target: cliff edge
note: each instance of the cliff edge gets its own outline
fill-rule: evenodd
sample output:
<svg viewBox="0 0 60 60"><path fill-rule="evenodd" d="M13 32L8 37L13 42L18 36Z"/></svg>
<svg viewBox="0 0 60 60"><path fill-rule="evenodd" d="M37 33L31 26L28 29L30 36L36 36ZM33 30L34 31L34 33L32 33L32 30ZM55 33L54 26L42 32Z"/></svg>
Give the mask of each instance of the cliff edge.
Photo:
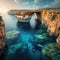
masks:
<svg viewBox="0 0 60 60"><path fill-rule="evenodd" d="M57 37L56 41L57 43L58 48L60 49L60 41L59 43L60 39L60 9L45 9L41 11L41 16L40 14L42 24L46 26L47 27L47 31L48 31L50 35L53 35Z"/></svg>

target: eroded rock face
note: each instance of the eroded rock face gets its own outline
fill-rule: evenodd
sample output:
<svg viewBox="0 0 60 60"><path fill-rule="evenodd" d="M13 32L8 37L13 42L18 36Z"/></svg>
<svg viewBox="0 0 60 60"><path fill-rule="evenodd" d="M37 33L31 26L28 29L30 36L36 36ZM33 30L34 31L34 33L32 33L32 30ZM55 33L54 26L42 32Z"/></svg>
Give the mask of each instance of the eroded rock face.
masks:
<svg viewBox="0 0 60 60"><path fill-rule="evenodd" d="M41 19L43 25L44 24L46 27L47 25L47 31L48 31L50 35L58 36L56 40L57 44L57 46L60 50L60 9L44 9L46 10L42 10L41 15L41 17L42 21Z"/></svg>
<svg viewBox="0 0 60 60"><path fill-rule="evenodd" d="M42 25L43 23L46 27L47 26L48 29L46 30L51 34L49 35L56 34L56 35L60 34L60 10L43 10L41 14L42 21Z"/></svg>
<svg viewBox="0 0 60 60"><path fill-rule="evenodd" d="M0 15L0 56L3 54L6 49L6 45L5 36L5 26L4 22L1 17Z"/></svg>

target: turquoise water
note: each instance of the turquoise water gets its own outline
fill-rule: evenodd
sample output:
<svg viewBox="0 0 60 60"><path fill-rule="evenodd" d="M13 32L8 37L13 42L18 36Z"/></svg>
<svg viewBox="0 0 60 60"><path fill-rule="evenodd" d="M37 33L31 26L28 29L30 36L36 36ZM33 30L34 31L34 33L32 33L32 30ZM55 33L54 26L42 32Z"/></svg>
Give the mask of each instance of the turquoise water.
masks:
<svg viewBox="0 0 60 60"><path fill-rule="evenodd" d="M15 17L16 16L12 16L7 14L2 14L4 22L5 22L5 26L6 36L6 40L8 48L8 51L6 57L5 55L5 60L40 60L41 58L42 53L41 52L41 48L45 46L44 45L45 43L54 42L54 39L53 41L51 40L55 38L51 38L46 31L46 28L41 26L40 24L39 28L37 25L38 29L32 29L30 26L30 23L32 22L28 23L19 23ZM34 20L33 16L31 19ZM34 24L32 24L31 25L33 25L34 28ZM36 45L41 44L38 46ZM33 49L34 47L34 51Z"/></svg>

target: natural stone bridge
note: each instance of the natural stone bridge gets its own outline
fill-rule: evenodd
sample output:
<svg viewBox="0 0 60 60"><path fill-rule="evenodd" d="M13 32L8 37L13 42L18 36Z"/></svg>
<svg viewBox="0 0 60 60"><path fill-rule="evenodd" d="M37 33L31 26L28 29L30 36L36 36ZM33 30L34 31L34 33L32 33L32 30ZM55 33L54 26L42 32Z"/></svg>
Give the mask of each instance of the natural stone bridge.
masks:
<svg viewBox="0 0 60 60"><path fill-rule="evenodd" d="M16 15L19 19L20 17L23 18L26 16L30 17L30 16L34 15L35 19L39 19L40 18L41 10L12 10L7 13L14 15Z"/></svg>
<svg viewBox="0 0 60 60"><path fill-rule="evenodd" d="M21 16L25 17L26 15L31 16L34 14L35 19L39 19L43 25L45 25L47 27L47 31L48 31L50 35L53 35L57 37L56 41L57 43L58 48L60 49L60 9L56 9L58 8L54 9L47 9L33 10L15 10L15 13L14 10L11 10L10 13L11 15L11 13L15 15ZM12 13L13 11L14 13Z"/></svg>

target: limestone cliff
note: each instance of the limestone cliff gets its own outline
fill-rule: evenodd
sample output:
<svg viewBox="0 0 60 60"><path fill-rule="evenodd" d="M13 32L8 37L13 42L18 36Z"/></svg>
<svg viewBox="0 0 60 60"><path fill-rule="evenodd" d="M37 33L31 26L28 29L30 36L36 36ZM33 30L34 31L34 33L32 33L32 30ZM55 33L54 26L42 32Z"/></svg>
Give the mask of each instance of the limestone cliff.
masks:
<svg viewBox="0 0 60 60"><path fill-rule="evenodd" d="M53 10L42 10L41 15L41 17L42 21L41 19L43 25L44 24L46 27L47 25L48 31L51 35L54 34L58 35L60 32L60 10L55 10L51 9Z"/></svg>
<svg viewBox="0 0 60 60"><path fill-rule="evenodd" d="M5 34L5 27L4 20L3 22L1 15L0 17L0 59L1 57L1 56L5 54L7 47L6 47Z"/></svg>
<svg viewBox="0 0 60 60"><path fill-rule="evenodd" d="M41 14L40 18L41 16L42 25L43 23L46 27L47 25L47 31L48 31L50 35L58 36L56 40L56 41L60 41L60 9L48 9L50 10L46 9L44 10L42 10ZM60 47L60 42L57 42L58 48Z"/></svg>

